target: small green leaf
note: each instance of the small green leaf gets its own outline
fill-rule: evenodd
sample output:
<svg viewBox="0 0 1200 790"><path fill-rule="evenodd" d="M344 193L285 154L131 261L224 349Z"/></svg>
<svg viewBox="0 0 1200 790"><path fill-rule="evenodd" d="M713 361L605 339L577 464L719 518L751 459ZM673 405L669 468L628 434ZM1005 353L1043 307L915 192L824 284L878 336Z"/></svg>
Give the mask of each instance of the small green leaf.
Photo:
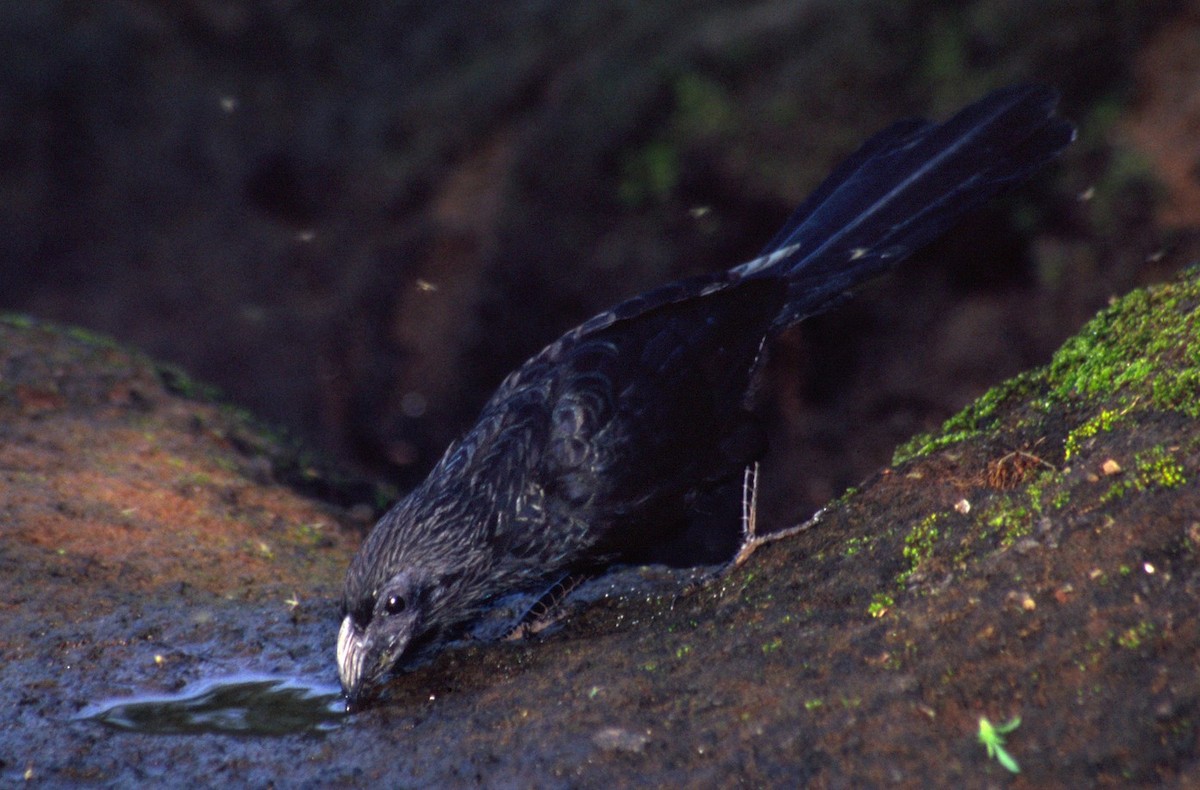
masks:
<svg viewBox="0 0 1200 790"><path fill-rule="evenodd" d="M989 758L994 758L1006 769L1015 774L1021 772L1018 763L1003 747L1005 740L1003 736L1013 731L1020 726L1021 720L1019 716L1001 725L994 725L985 717L980 717L978 738L979 742L985 746Z"/></svg>
<svg viewBox="0 0 1200 790"><path fill-rule="evenodd" d="M1015 774L1021 772L1018 764L1002 746L997 745L995 748L995 756L998 762L1006 769Z"/></svg>

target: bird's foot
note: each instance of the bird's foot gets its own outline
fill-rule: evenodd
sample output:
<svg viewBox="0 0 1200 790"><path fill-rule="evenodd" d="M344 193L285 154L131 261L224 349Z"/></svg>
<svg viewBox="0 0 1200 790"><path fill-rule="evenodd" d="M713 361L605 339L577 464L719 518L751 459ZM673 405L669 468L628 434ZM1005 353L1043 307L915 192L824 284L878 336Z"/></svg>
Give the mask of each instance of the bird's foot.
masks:
<svg viewBox="0 0 1200 790"><path fill-rule="evenodd" d="M744 473L742 507L742 544L737 553L722 571L726 573L741 566L760 546L790 537L805 531L819 523L828 508L821 508L807 521L790 527L760 535L757 531L757 502L759 465L755 463L747 466Z"/></svg>
<svg viewBox="0 0 1200 790"><path fill-rule="evenodd" d="M794 536L817 525L828 511L828 507L823 507L805 522L786 528L760 535L757 531L757 511L758 463L746 467L744 474L742 508L742 544L733 558L724 564L707 569L696 579L688 583L681 595L685 597L701 590L741 566L761 546Z"/></svg>
<svg viewBox="0 0 1200 790"><path fill-rule="evenodd" d="M761 546L781 540L792 537L819 524L829 508L821 508L810 518L802 523L761 535L753 534L744 537L743 543L736 555L724 568L722 572L726 573L735 569L741 565Z"/></svg>
<svg viewBox="0 0 1200 790"><path fill-rule="evenodd" d="M567 596L584 582L592 578L592 574L582 573L564 575L546 590L517 620L513 627L504 635L503 640L512 641L529 638L564 619L568 614L568 608L563 604Z"/></svg>

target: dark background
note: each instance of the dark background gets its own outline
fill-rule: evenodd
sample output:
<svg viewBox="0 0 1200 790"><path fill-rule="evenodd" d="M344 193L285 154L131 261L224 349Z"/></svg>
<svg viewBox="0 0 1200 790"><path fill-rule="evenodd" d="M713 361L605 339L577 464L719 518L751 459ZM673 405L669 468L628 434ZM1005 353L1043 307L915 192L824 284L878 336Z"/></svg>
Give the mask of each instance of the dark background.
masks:
<svg viewBox="0 0 1200 790"><path fill-rule="evenodd" d="M419 479L507 371L562 331L625 296L685 274L726 267L751 257L834 162L891 120L920 113L942 117L992 88L1019 80L1058 85L1081 137L1061 163L979 213L840 311L807 323L778 342L770 371L775 441L766 494L775 519L797 518L887 462L894 444L935 425L985 388L1038 363L1111 296L1164 276L1195 258L1197 216L1186 200L1200 170L1194 135L1170 139L1168 130L1197 129L1197 11L1180 2L653 2L218 2L47 2L0 4L0 307L108 333L219 386L229 398L362 473L405 487Z"/></svg>

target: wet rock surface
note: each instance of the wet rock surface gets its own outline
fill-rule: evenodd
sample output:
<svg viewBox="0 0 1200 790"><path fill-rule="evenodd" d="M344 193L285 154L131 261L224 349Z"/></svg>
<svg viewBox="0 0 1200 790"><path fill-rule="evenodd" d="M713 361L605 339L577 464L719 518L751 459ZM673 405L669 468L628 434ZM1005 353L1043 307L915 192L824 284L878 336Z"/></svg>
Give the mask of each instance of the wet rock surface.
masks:
<svg viewBox="0 0 1200 790"><path fill-rule="evenodd" d="M1107 782L1196 782L1200 686L1193 664L1200 646L1200 433L1194 398L1170 384L1195 380L1200 362L1200 286L1193 276L1119 302L1061 350L1051 365L996 390L934 436L921 437L805 534L761 549L741 568L698 589L663 571L631 568L591 584L588 604L559 630L525 642L466 644L391 682L376 705L354 716L257 730L124 728L94 718L100 703L129 695L158 699L256 676L288 678L318 694L335 683L332 656L338 582L364 522L272 481L279 446L233 412L170 392L153 363L99 339L11 317L0 323L0 390L4 592L0 625L0 769L6 782L26 778L47 786L181 783L291 786L464 783L591 787L615 783L964 786L1011 778L975 739L980 716L998 724L1020 715L1006 748L1021 765L1020 782L1081 786ZM216 705L293 722L294 702L260 689ZM1182 342L1154 343L1156 326Z"/></svg>

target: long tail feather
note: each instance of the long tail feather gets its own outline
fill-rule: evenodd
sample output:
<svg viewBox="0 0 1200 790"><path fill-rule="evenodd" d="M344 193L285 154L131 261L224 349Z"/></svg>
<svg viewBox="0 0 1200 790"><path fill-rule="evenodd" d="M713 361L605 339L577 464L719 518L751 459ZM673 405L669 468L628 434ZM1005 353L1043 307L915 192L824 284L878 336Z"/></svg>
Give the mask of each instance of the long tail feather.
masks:
<svg viewBox="0 0 1200 790"><path fill-rule="evenodd" d="M994 92L939 125L918 121L901 121L872 138L845 161L805 200L759 257L731 271L738 278L780 277L789 281L789 297L775 324L784 327L822 310L856 284L884 272L945 231L964 214L1014 181L1019 181L1051 159L1074 138L1074 126L1055 115L1057 93L1043 86L1016 86Z"/></svg>

